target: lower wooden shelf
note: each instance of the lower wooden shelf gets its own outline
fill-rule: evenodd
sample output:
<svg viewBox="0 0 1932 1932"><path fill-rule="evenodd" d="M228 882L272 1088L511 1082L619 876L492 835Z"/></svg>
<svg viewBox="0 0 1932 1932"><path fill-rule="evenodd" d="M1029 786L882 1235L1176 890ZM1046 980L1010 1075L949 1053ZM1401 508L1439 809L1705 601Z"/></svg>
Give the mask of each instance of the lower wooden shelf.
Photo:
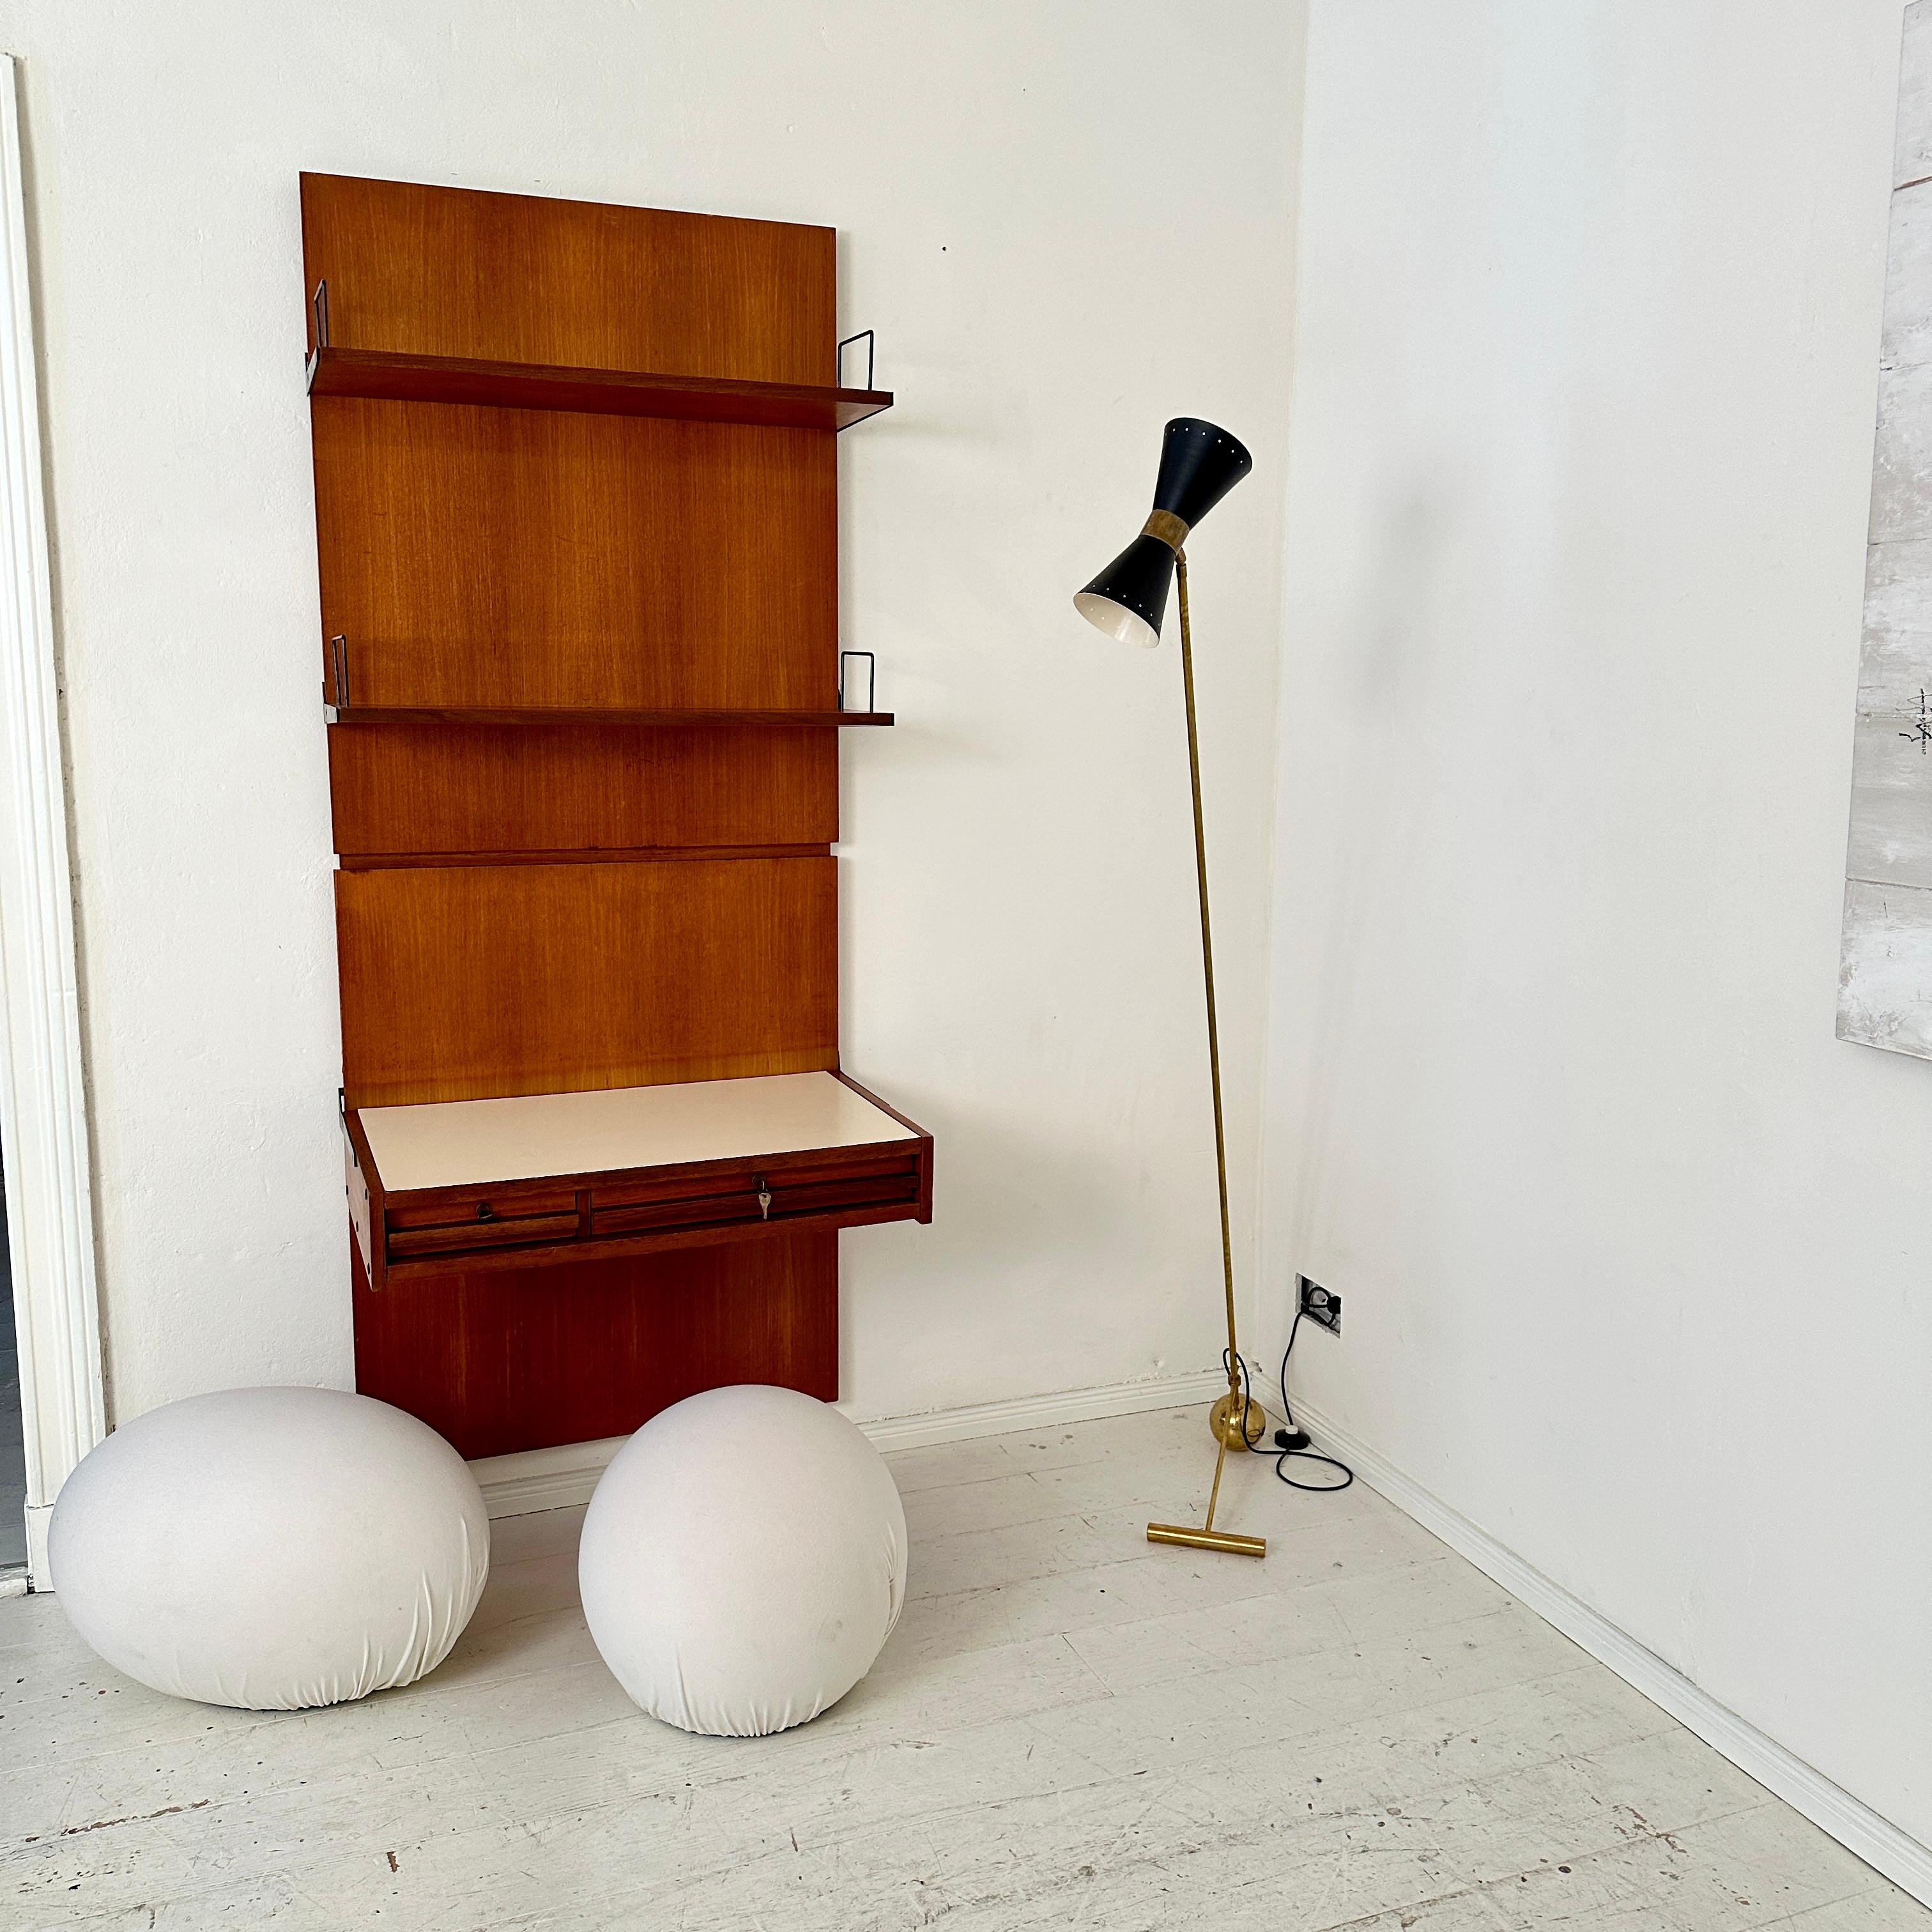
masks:
<svg viewBox="0 0 1932 1932"><path fill-rule="evenodd" d="M752 1239L803 1228L830 1228L932 1217L932 1136L842 1074L826 1072L500 1099L346 1109L344 1115L350 1212L364 1277L374 1292L397 1280L608 1258Z"/></svg>

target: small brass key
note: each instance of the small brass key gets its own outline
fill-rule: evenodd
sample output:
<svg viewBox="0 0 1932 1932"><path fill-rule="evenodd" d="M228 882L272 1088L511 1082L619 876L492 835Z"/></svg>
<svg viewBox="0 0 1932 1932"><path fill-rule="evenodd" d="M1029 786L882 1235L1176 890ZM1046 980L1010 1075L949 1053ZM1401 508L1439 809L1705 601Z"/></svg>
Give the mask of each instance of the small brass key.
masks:
<svg viewBox="0 0 1932 1932"><path fill-rule="evenodd" d="M761 1218L768 1220L772 1196L761 1178L758 1184L757 1198L760 1208Z"/></svg>

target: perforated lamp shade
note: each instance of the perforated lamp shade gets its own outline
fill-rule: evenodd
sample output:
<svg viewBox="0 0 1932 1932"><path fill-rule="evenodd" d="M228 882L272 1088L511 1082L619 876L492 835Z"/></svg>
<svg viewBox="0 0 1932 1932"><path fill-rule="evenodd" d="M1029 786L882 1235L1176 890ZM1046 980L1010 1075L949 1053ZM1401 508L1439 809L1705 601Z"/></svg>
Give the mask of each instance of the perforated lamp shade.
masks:
<svg viewBox="0 0 1932 1932"><path fill-rule="evenodd" d="M1153 508L1143 532L1074 598L1076 609L1098 628L1118 640L1150 647L1157 644L1174 570L1175 557L1190 530L1252 468L1252 459L1246 448L1228 432L1202 418L1178 418L1166 424Z"/></svg>

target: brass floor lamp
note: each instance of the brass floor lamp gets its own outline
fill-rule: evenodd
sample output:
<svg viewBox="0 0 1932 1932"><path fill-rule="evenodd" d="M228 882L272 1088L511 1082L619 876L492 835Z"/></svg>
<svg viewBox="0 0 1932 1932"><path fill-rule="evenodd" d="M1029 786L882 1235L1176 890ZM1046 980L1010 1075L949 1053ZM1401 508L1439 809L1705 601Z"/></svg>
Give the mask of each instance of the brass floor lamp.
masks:
<svg viewBox="0 0 1932 1932"><path fill-rule="evenodd" d="M1228 1393L1214 1405L1209 1422L1219 1448L1204 1526L1149 1523L1149 1540L1262 1558L1265 1539L1215 1528L1214 1517L1227 1454L1250 1451L1266 1432L1266 1413L1247 1394L1238 1350L1216 1002L1184 544L1191 528L1253 466L1251 456L1238 440L1207 421L1180 417L1166 424L1153 510L1135 542L1074 598L1076 610L1110 637L1150 647L1157 645L1170 584L1178 579L1182 665L1192 803L1209 1059L1213 1096L1227 1334Z"/></svg>

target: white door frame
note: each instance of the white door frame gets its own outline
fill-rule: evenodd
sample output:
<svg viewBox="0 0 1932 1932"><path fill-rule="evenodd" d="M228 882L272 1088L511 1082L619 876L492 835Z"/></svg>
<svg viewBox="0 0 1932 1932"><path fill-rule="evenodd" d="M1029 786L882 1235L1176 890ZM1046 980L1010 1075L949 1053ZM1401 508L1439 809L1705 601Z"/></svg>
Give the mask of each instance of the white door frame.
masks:
<svg viewBox="0 0 1932 1932"><path fill-rule="evenodd" d="M46 1528L61 1484L106 1432L93 1227L32 307L29 280L16 58L0 58L0 1139L25 1421L29 1574L35 1587L49 1587Z"/></svg>

